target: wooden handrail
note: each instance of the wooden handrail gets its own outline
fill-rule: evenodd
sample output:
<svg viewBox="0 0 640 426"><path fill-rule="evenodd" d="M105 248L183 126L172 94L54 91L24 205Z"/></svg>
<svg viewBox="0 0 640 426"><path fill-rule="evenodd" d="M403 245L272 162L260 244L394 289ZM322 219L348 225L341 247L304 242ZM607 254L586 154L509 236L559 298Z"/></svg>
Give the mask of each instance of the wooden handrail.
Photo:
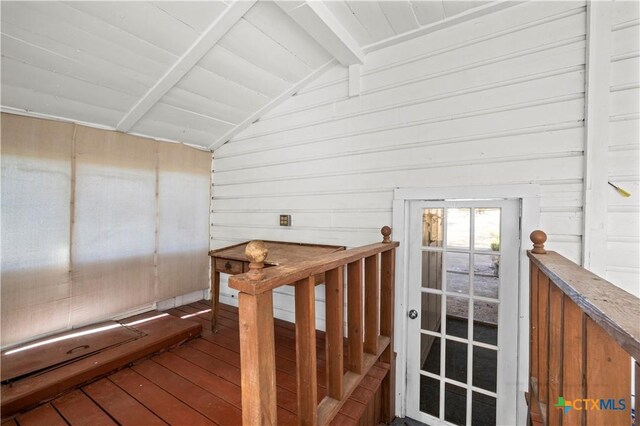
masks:
<svg viewBox="0 0 640 426"><path fill-rule="evenodd" d="M395 413L395 354L393 350L393 321L395 250L399 243L390 241L391 228L382 227L383 242L329 254L310 260L284 266L264 268L264 262L268 255L267 247L261 241L253 241L247 245L246 254L251 263L249 272L231 277L228 284L239 291L240 352L241 362L243 423L249 425L276 425L277 419L273 309L273 289L285 285L294 285L295 291L296 352L298 414L299 423L306 425L328 424L375 364L387 366L388 371L382 382L381 389L380 420L390 423ZM316 279L323 276L326 283L326 374L327 396L318 404L317 399L315 305L315 291ZM348 355L343 352L344 326L343 316L345 284L347 288Z"/></svg>
<svg viewBox="0 0 640 426"><path fill-rule="evenodd" d="M635 360L636 375L640 369L640 299L570 261L557 253L545 250L546 233L535 230L530 236L535 248L527 253L530 260L530 374L529 401L532 422L552 425L569 424L631 424L631 357ZM636 395L639 393L640 380L636 380ZM595 400L605 400L604 407L599 405ZM636 413L638 401L636 397Z"/></svg>
<svg viewBox="0 0 640 426"><path fill-rule="evenodd" d="M394 250L400 244L392 241L388 243L377 243L356 248L336 252L320 256L316 259L263 269L263 278L257 279L253 278L250 272L229 277L229 287L245 293L256 294L294 283L309 276L322 273L340 266L344 266L355 261L387 251Z"/></svg>

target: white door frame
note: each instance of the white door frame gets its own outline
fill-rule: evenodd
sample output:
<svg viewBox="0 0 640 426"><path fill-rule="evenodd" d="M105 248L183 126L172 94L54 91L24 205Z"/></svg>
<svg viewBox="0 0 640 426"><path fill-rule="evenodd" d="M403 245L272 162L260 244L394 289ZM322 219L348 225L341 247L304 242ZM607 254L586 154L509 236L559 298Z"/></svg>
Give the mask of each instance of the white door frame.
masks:
<svg viewBox="0 0 640 426"><path fill-rule="evenodd" d="M531 247L528 235L539 227L540 207L540 186L535 184L515 185L469 186L410 188L395 188L392 213L393 239L400 242L396 263L395 325L396 329L394 344L397 352L396 367L396 415L404 418L406 414L407 356L406 351L407 335L408 265L409 217L409 202L422 200L431 201L490 199L515 199L521 202L521 220L520 227L521 237L519 258L518 333L518 389L516 413L518 424L526 424L526 402L523 394L528 391L529 339L529 264L525 251Z"/></svg>

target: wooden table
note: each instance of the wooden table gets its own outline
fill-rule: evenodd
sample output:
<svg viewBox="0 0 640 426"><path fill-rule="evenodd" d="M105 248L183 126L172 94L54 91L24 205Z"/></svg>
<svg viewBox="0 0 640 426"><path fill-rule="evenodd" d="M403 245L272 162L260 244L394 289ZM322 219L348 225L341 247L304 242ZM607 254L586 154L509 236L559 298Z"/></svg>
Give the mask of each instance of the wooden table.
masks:
<svg viewBox="0 0 640 426"><path fill-rule="evenodd" d="M245 254L246 247L249 241L208 252L211 259L211 287L212 313L211 317L212 331L216 330L219 306L220 272L233 275L249 272L249 262ZM268 249L268 255L264 262L265 267L276 266L308 260L329 253L344 250L345 246L338 246L272 241L264 241ZM316 283L324 282L323 276Z"/></svg>

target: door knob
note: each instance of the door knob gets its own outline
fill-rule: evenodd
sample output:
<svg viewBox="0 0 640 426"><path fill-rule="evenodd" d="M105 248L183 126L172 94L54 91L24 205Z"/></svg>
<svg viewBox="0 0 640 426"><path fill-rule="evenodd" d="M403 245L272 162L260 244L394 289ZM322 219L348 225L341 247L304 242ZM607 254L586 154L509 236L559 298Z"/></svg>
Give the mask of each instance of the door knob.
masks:
<svg viewBox="0 0 640 426"><path fill-rule="evenodd" d="M418 314L416 310L413 309L409 311L409 315L408 313L410 319L416 319L418 316Z"/></svg>

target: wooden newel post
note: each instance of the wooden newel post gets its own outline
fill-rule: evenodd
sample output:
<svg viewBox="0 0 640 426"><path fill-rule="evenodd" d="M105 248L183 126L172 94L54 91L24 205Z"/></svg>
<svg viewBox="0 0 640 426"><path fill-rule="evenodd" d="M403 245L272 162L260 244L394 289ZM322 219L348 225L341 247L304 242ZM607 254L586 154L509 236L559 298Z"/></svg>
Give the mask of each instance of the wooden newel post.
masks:
<svg viewBox="0 0 640 426"><path fill-rule="evenodd" d="M533 243L534 248L531 251L536 254L545 254L547 253L544 247L544 243L545 243L547 239L547 235L543 231L539 230L535 230L530 234L530 238Z"/></svg>
<svg viewBox="0 0 640 426"><path fill-rule="evenodd" d="M266 245L263 241L255 240L248 243L245 249L245 254L250 262L249 267L250 271L248 272L249 280L256 281L263 279L265 275L263 270L264 266L264 261L269 253Z"/></svg>
<svg viewBox="0 0 640 426"><path fill-rule="evenodd" d="M243 425L277 425L277 419L274 332L273 305L272 291L268 290L257 294L239 292L239 323L241 370L242 411ZM245 253L250 262L250 270L248 274L251 281L259 281L265 277L263 269L268 250L264 242L260 241L252 241L247 246Z"/></svg>
<svg viewBox="0 0 640 426"><path fill-rule="evenodd" d="M390 243L391 241L390 237L392 230L389 226L383 226L381 229L381 233L383 237L383 243Z"/></svg>
<svg viewBox="0 0 640 426"><path fill-rule="evenodd" d="M396 394L395 390L396 374L396 354L394 350L394 322L395 276L395 248L390 250L382 252L380 264L381 268L380 285L380 335L387 336L391 339L389 345L383 353L380 359L383 362L389 364L390 368L388 373L383 380L381 388L381 417L383 422L391 423L395 416L395 402ZM383 243L391 243L390 235L392 231L390 227L385 226L380 230L383 237Z"/></svg>

